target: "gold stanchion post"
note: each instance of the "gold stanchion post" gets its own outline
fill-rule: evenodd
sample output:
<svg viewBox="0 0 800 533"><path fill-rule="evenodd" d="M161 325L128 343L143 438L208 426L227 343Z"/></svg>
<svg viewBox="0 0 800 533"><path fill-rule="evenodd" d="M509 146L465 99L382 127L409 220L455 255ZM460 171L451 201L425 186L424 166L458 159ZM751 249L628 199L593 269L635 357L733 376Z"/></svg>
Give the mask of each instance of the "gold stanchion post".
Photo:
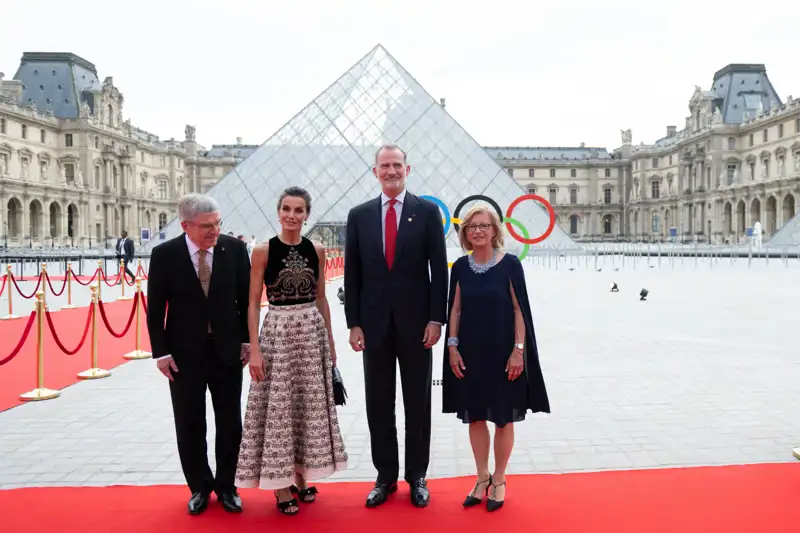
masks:
<svg viewBox="0 0 800 533"><path fill-rule="evenodd" d="M97 266L98 270L97 293L98 301L102 300L102 286L104 282L103 278L105 274L102 270L102 260L97 260Z"/></svg>
<svg viewBox="0 0 800 533"><path fill-rule="evenodd" d="M71 264L69 261L67 264L66 274L67 292L67 297L68 301L66 305L61 308L63 309L72 309L78 307L72 304L71 290L71 286L73 274Z"/></svg>
<svg viewBox="0 0 800 533"><path fill-rule="evenodd" d="M47 294L47 289L48 283L47 264L42 262L41 283L41 290L43 293L43 299L44 307L45 311L55 312L50 310L48 305L46 296Z"/></svg>
<svg viewBox="0 0 800 533"><path fill-rule="evenodd" d="M8 305L8 315L0 318L0 320L10 320L19 319L20 317L13 314L12 294L13 292L12 269L12 265L7 264L6 271L6 290Z"/></svg>
<svg viewBox="0 0 800 533"><path fill-rule="evenodd" d="M122 285L121 296L117 298L117 301L130 300L132 299L132 296L126 296L125 293L126 282L125 277L125 260L123 257L120 261L120 278Z"/></svg>
<svg viewBox="0 0 800 533"><path fill-rule="evenodd" d="M35 311L36 309L36 341L37 345L36 349L37 353L36 377L37 387L33 390L20 395L21 401L36 401L52 399L56 398L60 396L60 391L48 389L44 387L44 377L43 332L45 317L45 307L43 299L43 291L39 290L36 294Z"/></svg>
<svg viewBox="0 0 800 533"><path fill-rule="evenodd" d="M92 368L77 374L78 379L97 379L109 377L112 374L107 370L98 368L97 353L97 324L98 300L98 286L92 284L90 288L92 293L91 307L92 305L91 330L91 360Z"/></svg>
<svg viewBox="0 0 800 533"><path fill-rule="evenodd" d="M123 355L123 359L130 360L145 359L153 357L151 353L140 349L140 336L141 332L140 311L142 304L141 278L137 276L135 284L136 289L136 293L138 296L137 306L135 312L135 348L133 351Z"/></svg>

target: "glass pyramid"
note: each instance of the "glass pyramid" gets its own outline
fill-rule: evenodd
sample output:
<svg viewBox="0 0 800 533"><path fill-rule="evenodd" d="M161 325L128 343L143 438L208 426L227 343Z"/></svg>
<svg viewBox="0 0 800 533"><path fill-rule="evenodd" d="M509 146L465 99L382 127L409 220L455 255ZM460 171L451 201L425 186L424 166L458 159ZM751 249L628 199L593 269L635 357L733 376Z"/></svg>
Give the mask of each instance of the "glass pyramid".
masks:
<svg viewBox="0 0 800 533"><path fill-rule="evenodd" d="M408 190L414 194L435 196L449 209L451 217L461 200L471 195L482 194L494 199L504 214L508 206L525 192L444 109L382 46L378 45L207 192L220 203L223 221L223 231L255 236L260 240L276 235L279 230L276 202L283 189L294 184L307 189L313 198L307 234L319 239L329 246L342 246L346 217L351 208L380 194L379 186L371 170L377 148L384 143L397 144L407 152L411 171L406 182ZM548 212L537 202L524 201L514 210L513 218L522 224L532 238L541 235L549 224ZM548 239L530 248L580 249L557 225ZM179 221L174 219L164 230L168 239L181 233ZM451 223L447 238L449 248L459 248L456 232ZM523 245L506 235L506 249L518 253Z"/></svg>
<svg viewBox="0 0 800 533"><path fill-rule="evenodd" d="M792 251L796 251L800 252L800 214L798 214L782 227L779 231L775 233L766 246L770 248L787 248Z"/></svg>

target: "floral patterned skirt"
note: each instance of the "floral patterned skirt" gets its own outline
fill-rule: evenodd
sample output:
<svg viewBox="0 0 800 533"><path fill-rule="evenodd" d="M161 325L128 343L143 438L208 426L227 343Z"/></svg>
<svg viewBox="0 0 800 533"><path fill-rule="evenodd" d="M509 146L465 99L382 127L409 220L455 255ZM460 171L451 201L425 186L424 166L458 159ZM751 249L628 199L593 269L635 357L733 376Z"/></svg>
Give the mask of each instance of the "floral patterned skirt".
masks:
<svg viewBox="0 0 800 533"><path fill-rule="evenodd" d="M271 306L264 319L259 339L260 349L266 361L265 381L251 382L244 419L243 432L236 475L236 485L241 488L279 489L288 487L295 483L295 475L300 474L307 481L322 479L347 468L347 458L338 422L332 386L332 364L327 333L322 316L314 303L286 306Z"/></svg>

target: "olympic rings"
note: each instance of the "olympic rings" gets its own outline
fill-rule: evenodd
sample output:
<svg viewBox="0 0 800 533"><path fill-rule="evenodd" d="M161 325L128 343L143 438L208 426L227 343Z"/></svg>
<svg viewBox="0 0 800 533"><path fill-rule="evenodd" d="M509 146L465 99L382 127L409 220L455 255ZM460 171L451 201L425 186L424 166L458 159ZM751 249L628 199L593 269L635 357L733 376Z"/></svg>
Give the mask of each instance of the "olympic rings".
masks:
<svg viewBox="0 0 800 533"><path fill-rule="evenodd" d="M556 220L556 214L551 204L542 197L534 194L526 194L519 197L510 204L504 217L498 203L488 196L479 194L466 197L458 203L452 215L444 202L440 199L431 195L422 195L421 197L434 203L441 209L444 215L443 223L445 236L453 225L456 231L460 229L459 225L462 221L459 217L463 208L469 203L475 201L483 201L487 203L495 210L501 223L505 223L507 229L512 238L521 243L523 247L519 256L520 260L525 257L529 251L531 245L544 241L554 231ZM531 239L527 230L520 221L512 217L512 211L524 200L533 200L539 202L547 209L549 216L549 223L547 228L541 236ZM521 237L512 226L516 227L522 233Z"/></svg>
<svg viewBox="0 0 800 533"><path fill-rule="evenodd" d="M504 217L498 204L492 199L487 196L478 194L479 195L472 195L462 199L456 207L454 213L454 218L459 219L460 222L459 216L462 209L469 202L481 200L490 204L494 209L500 221L502 222ZM454 222L455 231L459 231L459 224Z"/></svg>
<svg viewBox="0 0 800 533"><path fill-rule="evenodd" d="M555 212L551 204L542 197L535 194L526 194L515 199L509 206L506 213L506 219L511 217L513 209L524 200L531 200L538 201L545 206L549 214L549 226L541 236L533 239L526 237L521 237L515 232L510 223L506 220L506 227L512 237L519 242L528 245L535 244L544 240L551 234L555 226L556 218Z"/></svg>

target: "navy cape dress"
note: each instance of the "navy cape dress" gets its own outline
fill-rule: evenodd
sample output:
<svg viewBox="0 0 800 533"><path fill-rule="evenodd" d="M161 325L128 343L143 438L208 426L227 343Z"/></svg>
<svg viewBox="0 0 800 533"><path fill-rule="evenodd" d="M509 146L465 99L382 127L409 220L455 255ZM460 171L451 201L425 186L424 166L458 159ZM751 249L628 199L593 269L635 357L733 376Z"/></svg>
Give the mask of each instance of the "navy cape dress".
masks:
<svg viewBox="0 0 800 533"><path fill-rule="evenodd" d="M445 344L442 370L443 412L456 414L463 422L490 421L501 427L507 424L524 420L528 411L550 413L550 406L540 365L535 333L522 264L516 256L506 253L496 264L484 273L476 273L471 270L467 255L459 258L451 269L447 316L452 314L456 285L460 288L460 315L458 327L459 349L465 366L463 379L457 379L450 368L448 348ZM509 381L505 368L515 343L513 302L510 287L513 287L525 324L524 371L515 381ZM450 323L448 319L445 339L450 338Z"/></svg>

